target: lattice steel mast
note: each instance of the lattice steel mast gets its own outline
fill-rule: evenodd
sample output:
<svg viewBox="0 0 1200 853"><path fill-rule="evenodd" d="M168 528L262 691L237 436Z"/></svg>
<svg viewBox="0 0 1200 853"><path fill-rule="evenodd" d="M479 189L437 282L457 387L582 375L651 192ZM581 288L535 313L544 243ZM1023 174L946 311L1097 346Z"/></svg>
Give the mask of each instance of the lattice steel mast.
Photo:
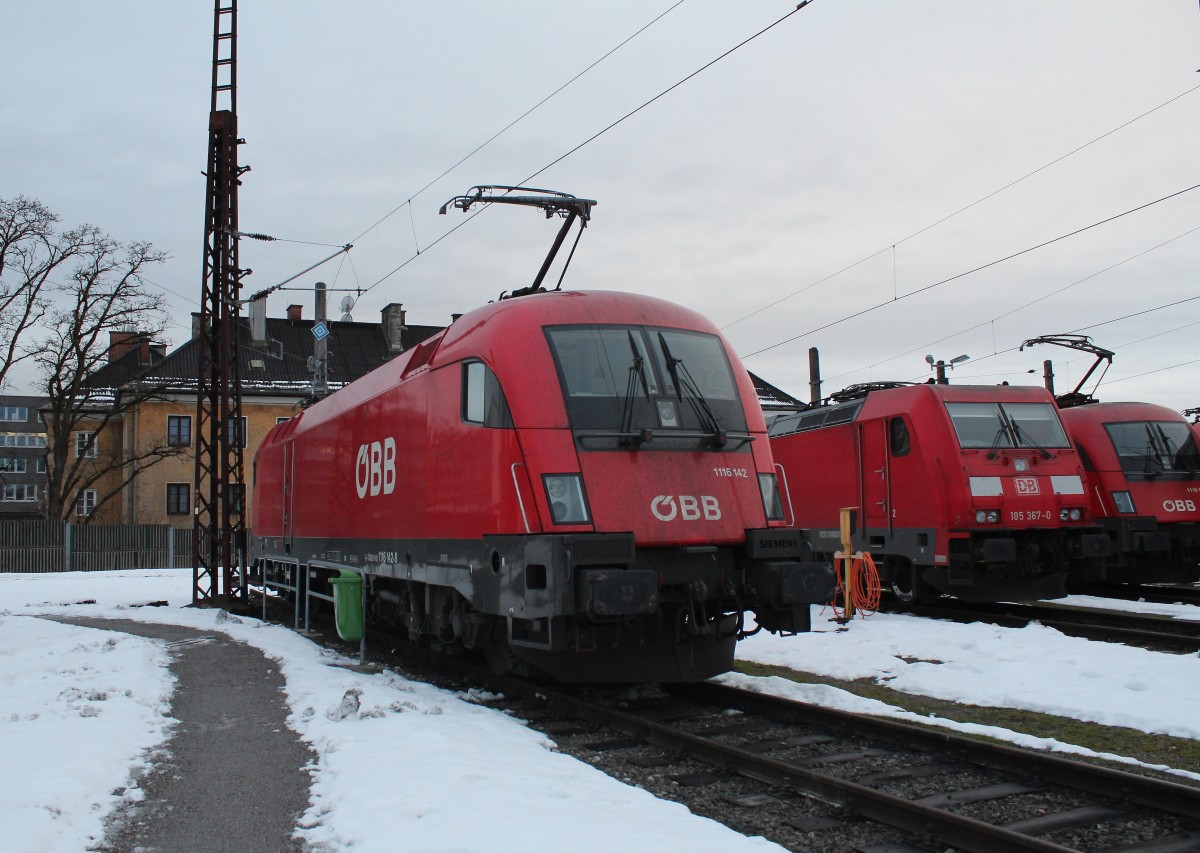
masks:
<svg viewBox="0 0 1200 853"><path fill-rule="evenodd" d="M250 168L237 166L238 139L236 112L236 0L216 0L215 9L205 222L205 240L201 308L199 316L196 433L195 499L193 533L193 604L222 604L247 597L243 570L244 524L243 438L238 339L240 278L244 272L238 267L238 188L240 175Z"/></svg>

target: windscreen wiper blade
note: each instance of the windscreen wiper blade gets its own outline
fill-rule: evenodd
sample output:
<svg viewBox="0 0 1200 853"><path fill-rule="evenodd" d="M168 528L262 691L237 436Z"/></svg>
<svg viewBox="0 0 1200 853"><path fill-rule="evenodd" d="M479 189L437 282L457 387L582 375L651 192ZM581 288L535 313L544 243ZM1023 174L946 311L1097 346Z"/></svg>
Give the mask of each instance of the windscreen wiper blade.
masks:
<svg viewBox="0 0 1200 853"><path fill-rule="evenodd" d="M1046 460L1051 458L1052 454L1035 440L1025 432L1021 430L1020 424L1014 421L1013 426L1016 442L1016 446L1029 446L1038 450Z"/></svg>
<svg viewBox="0 0 1200 853"><path fill-rule="evenodd" d="M626 390L622 409L621 432L630 435L635 445L642 443L637 437L646 436L646 431L634 432L633 427L634 403L639 382L647 402L651 401L649 388L645 372L644 360L637 348L632 331L627 331L629 343L632 355L632 363L629 369Z"/></svg>
<svg viewBox="0 0 1200 853"><path fill-rule="evenodd" d="M692 377L682 359L674 358L662 332L658 332L658 336L661 348L666 361L668 371L674 383L677 397L681 402L684 398L683 391L688 390L687 398L689 405L704 428L712 433L715 446L723 446L727 443L728 435L721 427L715 414Z"/></svg>

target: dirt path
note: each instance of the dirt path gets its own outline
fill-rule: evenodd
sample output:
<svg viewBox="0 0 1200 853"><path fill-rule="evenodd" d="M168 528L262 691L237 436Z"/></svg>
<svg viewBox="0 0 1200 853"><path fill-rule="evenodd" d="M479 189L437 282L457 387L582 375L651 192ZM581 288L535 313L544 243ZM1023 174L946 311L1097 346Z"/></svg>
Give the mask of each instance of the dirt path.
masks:
<svg viewBox="0 0 1200 853"><path fill-rule="evenodd" d="M260 853L305 850L304 846L291 836L298 818L307 806L310 777L304 769L314 755L284 723L289 712L283 692L284 680L276 665L259 651L215 632L207 633L188 628L123 620L61 619L74 624L167 640L172 660L171 670L177 681L169 714L179 721L149 775L140 782L147 799L115 814L101 850L114 852L177 853Z"/></svg>

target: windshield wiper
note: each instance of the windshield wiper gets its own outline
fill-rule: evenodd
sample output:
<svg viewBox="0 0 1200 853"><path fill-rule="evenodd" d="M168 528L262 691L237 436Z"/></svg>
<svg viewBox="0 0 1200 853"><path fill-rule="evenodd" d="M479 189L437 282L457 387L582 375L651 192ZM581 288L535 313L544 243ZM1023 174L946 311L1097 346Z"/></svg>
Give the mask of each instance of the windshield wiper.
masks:
<svg viewBox="0 0 1200 853"><path fill-rule="evenodd" d="M1002 439L1008 437L1008 428L1001 414L1001 421L989 450L988 459L994 459L998 455L997 450ZM1010 437L1010 444L1013 443Z"/></svg>
<svg viewBox="0 0 1200 853"><path fill-rule="evenodd" d="M1160 450L1150 424L1146 422L1145 429L1147 440L1147 444L1145 450L1145 463L1143 472L1146 477L1150 478L1157 477L1162 468L1161 461Z"/></svg>
<svg viewBox="0 0 1200 853"><path fill-rule="evenodd" d="M1040 445L1030 436L1026 433L1022 431L1020 425L1014 419L1013 424L1014 435L1016 439L1015 446L1029 446L1038 450L1046 460L1051 458L1052 454L1045 448Z"/></svg>
<svg viewBox="0 0 1200 853"><path fill-rule="evenodd" d="M1164 449L1163 459L1171 461L1170 470L1175 471L1183 470L1189 473L1195 473L1185 458L1184 451L1176 446L1175 442L1171 438L1159 424L1155 424L1154 429L1157 433Z"/></svg>
<svg viewBox="0 0 1200 853"><path fill-rule="evenodd" d="M627 331L629 343L632 355L632 363L628 373L627 386L622 409L621 432L629 435L628 440L636 446L650 439L650 430L644 430L634 433L633 429L634 401L639 383L647 401L651 400L649 388L645 372L644 360L637 348L632 331Z"/></svg>
<svg viewBox="0 0 1200 853"><path fill-rule="evenodd" d="M726 445L728 438L727 433L722 429L717 418L681 359L674 358L662 332L658 332L658 337L666 362L668 371L674 383L677 397L681 402L684 398L683 391L688 390L687 400L703 429L712 433L714 445L720 447Z"/></svg>

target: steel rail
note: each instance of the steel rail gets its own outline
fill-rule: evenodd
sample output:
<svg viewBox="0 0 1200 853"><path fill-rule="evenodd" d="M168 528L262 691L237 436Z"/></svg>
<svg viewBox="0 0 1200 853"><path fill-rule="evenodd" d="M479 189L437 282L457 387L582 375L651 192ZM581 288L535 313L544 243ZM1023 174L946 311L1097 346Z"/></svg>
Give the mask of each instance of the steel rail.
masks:
<svg viewBox="0 0 1200 853"><path fill-rule="evenodd" d="M729 769L768 784L787 788L832 804L849 807L865 817L919 835L935 835L951 846L973 853L1012 853L1017 850L1035 853L1066 853L1072 849L1008 829L979 821L879 791L863 785L811 771L779 760L748 752L621 711L601 706L563 692L505 677L497 683L504 692L542 701L555 708L634 737L665 750L682 752L705 763Z"/></svg>

